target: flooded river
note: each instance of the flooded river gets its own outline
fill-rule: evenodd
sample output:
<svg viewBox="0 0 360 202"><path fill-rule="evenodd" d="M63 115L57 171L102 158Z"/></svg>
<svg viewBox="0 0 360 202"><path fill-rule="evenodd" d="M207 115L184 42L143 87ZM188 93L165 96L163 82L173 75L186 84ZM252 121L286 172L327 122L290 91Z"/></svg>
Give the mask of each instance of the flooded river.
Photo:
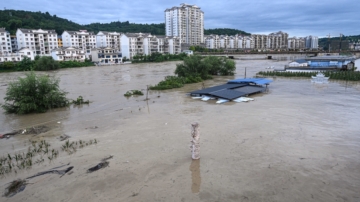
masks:
<svg viewBox="0 0 360 202"><path fill-rule="evenodd" d="M0 133L41 125L48 126L51 130L36 136L20 135L0 140L0 154L5 155L25 151L29 145L28 140L46 140L59 149L62 143L56 137L65 134L71 136L70 141L96 139L100 143L85 147L70 155L63 153L54 160L35 165L31 169L20 171L0 178L0 191L3 191L8 183L15 179L24 178L60 165L69 163L74 167L72 175L65 175L61 178L57 175L46 175L32 179L26 189L11 198L1 197L1 201L204 201L299 201L348 201L355 202L360 200L360 83L337 81L332 81L327 84L314 84L307 79L272 78L268 92L252 96L256 100L248 103L234 103L216 104L213 99L207 102L191 99L185 93L202 88L201 83L187 85L182 88L163 91L149 91L149 101L144 101L145 96L127 98L122 95L127 91L134 89L146 89L146 85L155 85L167 75L172 75L178 62L147 64L131 64L115 66L76 68L45 73L61 78L60 87L69 93L68 97L74 99L81 95L86 100L91 100L90 105L52 110L46 113L19 116L0 113ZM270 66L282 68L288 63L285 56L278 60L236 60L237 75L227 77L220 77L204 82L206 87L224 83L229 79L243 78L245 74L250 77ZM191 130L190 124L194 122L200 123L201 145L201 161L192 161L189 147ZM4 99L8 82L22 76L21 72L0 74L0 100ZM86 173L87 169L95 165L107 155L114 155L108 167L92 173Z"/></svg>

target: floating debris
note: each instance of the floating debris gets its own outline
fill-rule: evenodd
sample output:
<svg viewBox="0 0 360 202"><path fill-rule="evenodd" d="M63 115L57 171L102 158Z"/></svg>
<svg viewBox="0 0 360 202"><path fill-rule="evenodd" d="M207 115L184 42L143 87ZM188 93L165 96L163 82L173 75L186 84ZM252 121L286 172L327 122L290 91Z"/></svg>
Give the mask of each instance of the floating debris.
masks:
<svg viewBox="0 0 360 202"><path fill-rule="evenodd" d="M74 168L75 167L71 166L66 169L62 170L51 170L37 173L36 175L31 176L25 179L30 179L36 177L47 174L57 174L62 175L59 177L61 177Z"/></svg>
<svg viewBox="0 0 360 202"><path fill-rule="evenodd" d="M26 180L17 179L17 180L12 181L8 187L6 187L5 191L4 196L9 198L24 190L26 188L27 182Z"/></svg>
<svg viewBox="0 0 360 202"><path fill-rule="evenodd" d="M87 172L87 173L91 173L98 170L102 169L109 166L109 162L108 161L105 161L101 162L95 166L88 169Z"/></svg>

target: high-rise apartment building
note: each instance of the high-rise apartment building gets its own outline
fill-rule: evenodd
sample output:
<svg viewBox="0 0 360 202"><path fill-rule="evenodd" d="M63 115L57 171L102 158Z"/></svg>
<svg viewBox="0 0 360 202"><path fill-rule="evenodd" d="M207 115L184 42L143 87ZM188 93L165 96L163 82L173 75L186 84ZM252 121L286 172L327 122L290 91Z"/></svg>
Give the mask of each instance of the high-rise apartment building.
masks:
<svg viewBox="0 0 360 202"><path fill-rule="evenodd" d="M318 37L314 36L310 36L312 35L305 37L305 45L307 49L318 49Z"/></svg>
<svg viewBox="0 0 360 202"><path fill-rule="evenodd" d="M180 37L181 43L185 43L191 45L198 45L204 42L204 12L199 9L201 8L195 5L181 4L180 3L180 7L174 7L165 10L165 26L166 36L173 36Z"/></svg>

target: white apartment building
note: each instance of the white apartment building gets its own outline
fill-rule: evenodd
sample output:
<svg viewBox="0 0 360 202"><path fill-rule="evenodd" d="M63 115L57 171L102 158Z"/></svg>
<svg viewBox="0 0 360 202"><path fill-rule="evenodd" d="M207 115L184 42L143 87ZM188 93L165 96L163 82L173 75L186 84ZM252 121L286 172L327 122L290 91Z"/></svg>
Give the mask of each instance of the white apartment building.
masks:
<svg viewBox="0 0 360 202"><path fill-rule="evenodd" d="M229 42L229 37L226 35L220 35L220 48L224 49L228 49L230 47Z"/></svg>
<svg viewBox="0 0 360 202"><path fill-rule="evenodd" d="M316 36L310 36L312 35L305 37L305 47L308 49L318 49L318 37Z"/></svg>
<svg viewBox="0 0 360 202"><path fill-rule="evenodd" d="M96 36L96 47L98 48L109 47L117 49L119 51L121 51L121 45L120 41L121 33L115 32L113 32L99 31L97 35Z"/></svg>
<svg viewBox="0 0 360 202"><path fill-rule="evenodd" d="M268 50L283 49L283 50L288 48L288 34L284 32L280 31L275 33L270 33L269 35L259 34L252 34L251 36L254 42L254 48L260 50Z"/></svg>
<svg viewBox="0 0 360 202"><path fill-rule="evenodd" d="M140 54L144 54L144 37L145 37L151 34L147 33L125 33L121 35L121 44L122 56L127 58L128 59L132 59L133 57L134 56Z"/></svg>
<svg viewBox="0 0 360 202"><path fill-rule="evenodd" d="M198 45L204 42L204 12L200 10L200 7L193 5L189 5L184 3L179 5L181 7L174 7L165 10L165 29L166 36L173 36L180 37L182 43L193 45Z"/></svg>
<svg viewBox="0 0 360 202"><path fill-rule="evenodd" d="M54 60L59 61L73 61L84 62L85 60L85 53L83 49L76 48L72 47L59 47L61 48L54 49L51 51L51 55Z"/></svg>
<svg viewBox="0 0 360 202"><path fill-rule="evenodd" d="M254 49L254 42L252 37L248 36L244 36L238 35L237 37L236 35L237 41L237 49L241 49L239 50L246 49Z"/></svg>
<svg viewBox="0 0 360 202"><path fill-rule="evenodd" d="M211 49L219 49L220 47L220 37L217 35L211 35L207 36L205 40L205 44L206 48Z"/></svg>
<svg viewBox="0 0 360 202"><path fill-rule="evenodd" d="M36 30L30 29L20 29L22 28L16 30L16 36L18 49L24 48L28 48L33 51L34 55L46 56L50 56L51 55L51 51L52 49L56 49L58 47L57 38L57 33L53 30L46 30L40 29Z"/></svg>
<svg viewBox="0 0 360 202"><path fill-rule="evenodd" d="M157 36L156 36L158 41L158 51L159 53L170 54L177 54L181 53L181 45L180 38L178 37Z"/></svg>
<svg viewBox="0 0 360 202"><path fill-rule="evenodd" d="M151 55L152 53L159 52L159 43L157 37L154 35L148 34L150 35L144 36L143 43L143 47L144 55Z"/></svg>
<svg viewBox="0 0 360 202"><path fill-rule="evenodd" d="M81 30L77 31L65 31L61 34L62 38L63 47L73 47L78 48L83 50L88 58L91 53L91 49L96 48L97 44L96 43L96 35L92 32L87 32L87 30Z"/></svg>
<svg viewBox="0 0 360 202"><path fill-rule="evenodd" d="M169 54L180 54L181 52L181 41L180 37L168 37L168 46Z"/></svg>
<svg viewBox="0 0 360 202"><path fill-rule="evenodd" d="M11 53L12 51L11 41L10 34L9 32L4 29L6 28L0 28L0 54L4 54Z"/></svg>
<svg viewBox="0 0 360 202"><path fill-rule="evenodd" d="M31 50L27 48L23 48L19 50L15 53L0 53L0 63L7 62L19 62L25 57L27 57L31 59L32 60L34 60L34 54L33 50Z"/></svg>
<svg viewBox="0 0 360 202"><path fill-rule="evenodd" d="M301 37L297 38L299 37L290 37L292 38L288 38L288 49L297 50L305 49L305 38Z"/></svg>
<svg viewBox="0 0 360 202"><path fill-rule="evenodd" d="M211 49L221 49L219 48L226 49L254 49L254 45L252 37L248 36L237 35L233 36L221 35L209 35L205 38L205 42L206 48Z"/></svg>

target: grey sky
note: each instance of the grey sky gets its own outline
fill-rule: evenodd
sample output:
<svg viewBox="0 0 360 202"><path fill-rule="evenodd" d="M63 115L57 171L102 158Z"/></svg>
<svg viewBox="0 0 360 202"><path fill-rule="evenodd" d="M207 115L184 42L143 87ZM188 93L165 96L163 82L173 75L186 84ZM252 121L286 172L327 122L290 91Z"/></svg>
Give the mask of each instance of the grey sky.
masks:
<svg viewBox="0 0 360 202"><path fill-rule="evenodd" d="M225 0L221 1L217 0L209 0L205 1L195 0L188 2L181 1L157 0L150 1L138 0L123 1L121 0L89 0L85 1L67 0L54 1L50 0L16 0L4 1L0 4L8 9L48 12L53 15L67 19L80 24L87 24L95 22L107 23L113 21L128 21L132 23L164 23L164 9L178 6L182 3L194 4L200 7L204 14L205 20L204 24L206 29L213 28L230 28L239 29L250 33L267 34L278 31L285 31L291 36L301 36L312 35L323 37L329 34L332 36L337 36L341 33L345 35L360 35L360 0Z"/></svg>

